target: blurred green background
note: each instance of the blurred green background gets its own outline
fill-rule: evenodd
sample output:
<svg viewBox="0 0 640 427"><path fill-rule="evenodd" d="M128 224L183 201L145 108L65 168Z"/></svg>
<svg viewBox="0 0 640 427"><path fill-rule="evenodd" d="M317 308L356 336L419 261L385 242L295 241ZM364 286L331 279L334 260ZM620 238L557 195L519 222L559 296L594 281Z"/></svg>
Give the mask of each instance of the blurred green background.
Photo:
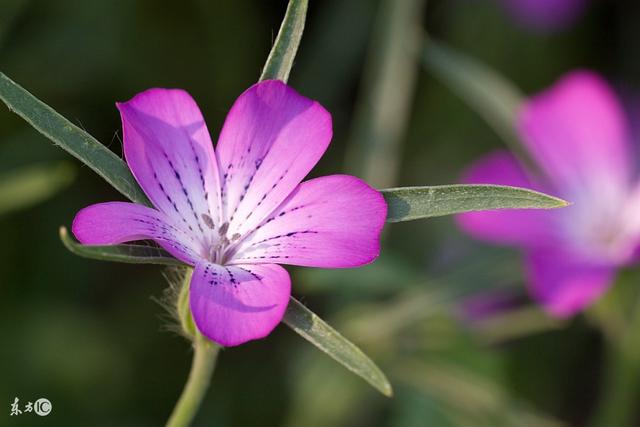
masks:
<svg viewBox="0 0 640 427"><path fill-rule="evenodd" d="M222 351L209 394L194 424L200 426L491 426L586 425L603 393L603 338L585 315L561 324L546 318L527 303L517 252L484 247L458 232L450 218L389 225L381 258L364 269L337 272L292 268L295 295L367 352L389 376L395 388L395 398L386 399L282 325L268 339ZM0 425L158 426L164 424L185 382L191 358L189 344L170 330L171 320L157 301L166 285L161 267L112 264L77 258L66 251L58 239L58 226L69 225L78 209L95 202L123 199L102 180L3 108L0 117L0 204L10 206L0 212ZM120 122L114 104L152 86L186 88L199 103L214 139L234 98L257 80L286 8L285 1L0 0L0 69L120 155ZM529 94L542 89L576 66L594 68L631 94L640 86L639 7L637 1L593 1L574 26L555 34L537 34L515 25L494 0L430 0L425 10L414 16L419 27L459 50L493 66ZM381 38L375 31L387 17L378 0L311 0L305 34L289 83L306 96L319 100L334 116L334 140L314 175L358 171L358 141L366 109L371 80L365 80ZM398 137L398 174L387 179L389 185L432 185L456 182L463 167L483 152L503 145L499 138L473 111L415 62L416 83L410 92L405 128ZM459 302L464 296L492 288L511 293L524 305L513 318L472 326L461 320ZM9 418L10 405L17 396L22 404L46 396L53 404L53 411L46 419L29 414ZM630 271L621 278L618 293L638 280ZM23 187L3 192L2 182L22 183Z"/></svg>

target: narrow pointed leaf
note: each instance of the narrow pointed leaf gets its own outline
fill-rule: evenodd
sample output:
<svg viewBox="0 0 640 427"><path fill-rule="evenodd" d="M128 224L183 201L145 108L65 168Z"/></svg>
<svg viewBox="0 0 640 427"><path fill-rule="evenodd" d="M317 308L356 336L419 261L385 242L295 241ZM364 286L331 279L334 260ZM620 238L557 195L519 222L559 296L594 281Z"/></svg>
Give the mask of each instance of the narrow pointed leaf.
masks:
<svg viewBox="0 0 640 427"><path fill-rule="evenodd" d="M276 79L287 82L300 42L304 28L308 4L308 0L290 0L283 20L274 44L271 50L260 77L260 81L271 79Z"/></svg>
<svg viewBox="0 0 640 427"><path fill-rule="evenodd" d="M148 204L148 200L138 185L125 163L116 155L89 134L78 127L0 72L0 98L10 110L16 113L39 132L88 166L116 189L131 200L138 203Z"/></svg>
<svg viewBox="0 0 640 427"><path fill-rule="evenodd" d="M283 321L296 332L348 369L364 379L386 396L392 396L391 385L379 368L357 347L341 335L320 318L292 297ZM81 245L73 240L65 227L60 227L60 237L65 246L73 253L86 258L107 261L141 264L155 264L184 266L184 264L161 249L147 246L133 245L93 246Z"/></svg>
<svg viewBox="0 0 640 427"><path fill-rule="evenodd" d="M391 385L384 374L371 359L364 354L361 350L331 327L315 314L294 298L291 299L283 321L296 332L349 370L362 378L386 396L390 397L393 393Z"/></svg>
<svg viewBox="0 0 640 427"><path fill-rule="evenodd" d="M73 240L65 227L61 227L59 231L60 238L68 250L76 255L87 258L105 261L111 261L124 263L141 264L150 264L169 265L184 266L185 264L173 257L165 251L157 247L129 244L106 246L102 246L82 245Z"/></svg>
<svg viewBox="0 0 640 427"><path fill-rule="evenodd" d="M518 110L524 98L520 91L509 81L486 65L439 42L429 39L424 46L423 63L429 71L471 107L477 113L486 120L501 137L510 142L517 138L514 128Z"/></svg>
<svg viewBox="0 0 640 427"><path fill-rule="evenodd" d="M448 215L473 211L503 209L548 209L564 207L569 204L558 198L527 189L507 186L489 185L446 185L442 186L409 187L380 190L388 204L387 222L396 222Z"/></svg>
<svg viewBox="0 0 640 427"><path fill-rule="evenodd" d="M425 45L423 57L423 64L431 73L461 99L484 120L503 140L514 154L531 173L538 175L542 173L520 141L517 129L517 119L520 108L524 101L524 96L521 92L513 83L485 64L432 39L428 39Z"/></svg>
<svg viewBox="0 0 640 427"><path fill-rule="evenodd" d="M52 196L70 184L74 177L75 173L72 167L66 163L62 163L51 165L34 165L6 173L0 176L0 214L28 207L31 205L38 203Z"/></svg>
<svg viewBox="0 0 640 427"><path fill-rule="evenodd" d="M392 389L390 383L382 372L362 351L332 328L316 315L292 297L284 317L283 322L301 336L351 371L364 379L386 396L392 396ZM287 82L300 41L303 32L308 4L308 0L290 0L277 37L259 80L278 79Z"/></svg>

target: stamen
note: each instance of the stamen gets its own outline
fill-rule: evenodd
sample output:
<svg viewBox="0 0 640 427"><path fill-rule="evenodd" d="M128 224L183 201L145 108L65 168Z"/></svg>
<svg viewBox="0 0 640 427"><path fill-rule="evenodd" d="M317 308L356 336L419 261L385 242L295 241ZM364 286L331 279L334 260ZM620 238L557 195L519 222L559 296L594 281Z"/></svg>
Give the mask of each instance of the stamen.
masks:
<svg viewBox="0 0 640 427"><path fill-rule="evenodd" d="M238 240L239 238L240 240L241 235L238 233L236 233L232 235L231 240L233 242Z"/></svg>
<svg viewBox="0 0 640 427"><path fill-rule="evenodd" d="M213 230L215 227L215 225L212 219L208 214L204 213L202 213L201 216L203 220L203 221L207 227Z"/></svg>
<svg viewBox="0 0 640 427"><path fill-rule="evenodd" d="M224 222L219 229L219 235L222 236L226 235L227 232L229 227L229 223L228 222Z"/></svg>

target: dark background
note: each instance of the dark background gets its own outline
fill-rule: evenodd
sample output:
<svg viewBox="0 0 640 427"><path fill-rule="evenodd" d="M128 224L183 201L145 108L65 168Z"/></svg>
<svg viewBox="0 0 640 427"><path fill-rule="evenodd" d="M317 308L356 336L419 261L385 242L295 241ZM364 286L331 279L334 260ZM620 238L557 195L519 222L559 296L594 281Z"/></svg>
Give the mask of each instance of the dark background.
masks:
<svg viewBox="0 0 640 427"><path fill-rule="evenodd" d="M364 349L388 373L397 394L389 401L281 324L268 339L222 351L209 394L195 422L200 426L375 426L534 425L584 425L602 391L602 337L585 316L505 339L498 328L479 332L459 320L456 296L439 297L435 290L500 285L524 298L518 255L512 251L485 247L458 232L450 218L389 225L382 255L375 265L356 271L325 272L292 268L295 295ZM154 426L164 424L184 384L191 358L189 344L169 329L172 321L158 302L166 285L161 267L106 263L78 258L67 252L58 239L58 226L69 225L77 210L92 203L123 199L108 184L27 126L20 118L0 110L0 173L8 173L31 164L64 164L73 171L74 180L47 200L0 215L0 425ZM0 70L120 154L120 122L114 104L154 85L188 89L200 105L214 140L235 97L257 80L285 10L285 1L0 0ZM529 94L543 89L572 68L587 67L601 72L632 101L640 80L639 30L640 7L635 1L594 1L572 27L546 35L516 25L496 2L487 0L430 0L422 22L431 35L493 66ZM340 173L351 169L345 161L355 106L363 90L362 76L379 2L366 0L312 0L302 44L289 83L302 93L321 102L334 115L334 140L314 174ZM495 133L456 96L420 67L401 150L402 162L396 185L436 185L456 182L462 169L477 156L503 144ZM23 403L45 397L52 401L54 410L46 419L32 414L8 417L15 396ZM399 319L398 326L388 335L376 328ZM420 294L425 307L410 305ZM633 271L622 276L632 282Z"/></svg>

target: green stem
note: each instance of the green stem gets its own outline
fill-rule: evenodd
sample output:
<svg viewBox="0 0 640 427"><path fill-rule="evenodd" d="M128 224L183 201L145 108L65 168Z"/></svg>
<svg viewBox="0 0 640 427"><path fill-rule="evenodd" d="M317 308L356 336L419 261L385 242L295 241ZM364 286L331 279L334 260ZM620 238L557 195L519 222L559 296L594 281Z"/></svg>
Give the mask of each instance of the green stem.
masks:
<svg viewBox="0 0 640 427"><path fill-rule="evenodd" d="M168 427L178 427L189 426L193 420L207 391L215 367L219 346L203 337L196 329L189 309L188 292L192 270L188 268L177 302L177 311L185 334L193 339L194 352L191 370L185 387L166 425ZM279 32L260 77L260 81L267 79L278 79L286 82L288 78L303 32L308 4L308 0L290 0Z"/></svg>
<svg viewBox="0 0 640 427"><path fill-rule="evenodd" d="M304 28L308 4L308 0L290 0L282 23L274 44L266 62L259 80L276 79L287 82L300 42Z"/></svg>
<svg viewBox="0 0 640 427"><path fill-rule="evenodd" d="M602 396L591 423L591 427L603 427L618 426L622 427L634 425L634 417L637 412L637 401L640 388L640 335L638 331L640 327L640 299L634 308L632 317L619 334L609 335L605 366L605 382L603 387Z"/></svg>
<svg viewBox="0 0 640 427"><path fill-rule="evenodd" d="M611 346L610 352L606 355L607 359L606 366L606 381L603 388L603 395L592 424L593 427L626 426L632 426L632 420L636 409L637 381L640 370L638 360L628 357L625 352L615 346Z"/></svg>
<svg viewBox="0 0 640 427"><path fill-rule="evenodd" d="M374 32L370 46L349 143L346 162L348 170L378 188L394 186L400 166L402 142L404 138L410 112L411 103L417 78L422 38L420 27L426 0L383 0L379 5Z"/></svg>
<svg viewBox="0 0 640 427"><path fill-rule="evenodd" d="M184 427L189 426L195 417L199 408L208 389L213 372L215 368L219 347L214 343L208 340L197 332L194 338L194 348L193 361L187 382L179 399L166 425L168 427Z"/></svg>
<svg viewBox="0 0 640 427"><path fill-rule="evenodd" d="M455 50L431 38L427 38L422 58L425 68L462 100L484 120L506 144L509 149L518 159L529 174L544 179L549 179L533 159L521 140L517 128L518 116L524 101L525 97L519 88L491 67L473 58Z"/></svg>

